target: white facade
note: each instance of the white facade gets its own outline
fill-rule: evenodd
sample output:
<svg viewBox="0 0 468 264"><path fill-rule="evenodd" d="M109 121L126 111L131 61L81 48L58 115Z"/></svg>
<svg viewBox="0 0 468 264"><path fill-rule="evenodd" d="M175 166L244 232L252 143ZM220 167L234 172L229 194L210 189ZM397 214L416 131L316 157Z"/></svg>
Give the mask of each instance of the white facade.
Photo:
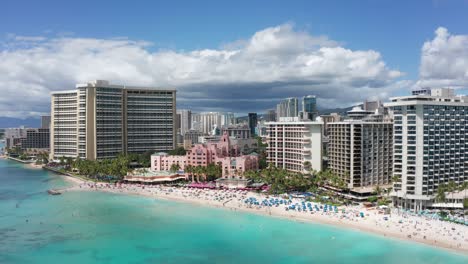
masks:
<svg viewBox="0 0 468 264"><path fill-rule="evenodd" d="M280 120L280 118L287 117L297 117L298 115L298 99L296 98L286 98L277 105L276 116L276 120Z"/></svg>
<svg viewBox="0 0 468 264"><path fill-rule="evenodd" d="M57 159L60 157L71 157L73 158L78 156L78 110L77 112L78 104L78 94L77 90L72 90L70 91L56 92L52 94L51 107L50 142L50 155L52 159Z"/></svg>
<svg viewBox="0 0 468 264"><path fill-rule="evenodd" d="M304 121L298 122L267 122L267 155L268 153L267 162L277 167L297 172L305 173L307 170L304 163L310 162L310 170L318 171L322 170L322 129L323 123L319 122Z"/></svg>
<svg viewBox="0 0 468 264"><path fill-rule="evenodd" d="M212 134L212 132L215 127L220 128L223 126L230 125L234 124L234 113L212 112L202 112L200 113L196 113L192 114L192 128L197 130L206 134Z"/></svg>
<svg viewBox="0 0 468 264"><path fill-rule="evenodd" d="M433 202L439 185L454 181L457 185L468 180L468 101L466 97L458 96L442 97L423 95L391 98L391 102L385 105L393 109L394 119L394 175L400 179L394 183L394 201L397 206L418 210L430 207Z"/></svg>
<svg viewBox="0 0 468 264"><path fill-rule="evenodd" d="M14 138L24 138L26 135L26 127L25 129L23 125L22 127L16 128L6 128L4 131L4 137L7 138L9 137Z"/></svg>
<svg viewBox="0 0 468 264"><path fill-rule="evenodd" d="M76 90L52 93L51 118L51 159L57 159L62 156L74 158L78 157L91 160L113 158L122 153L142 153L149 150L156 151L167 151L175 148L175 94L175 90L125 86L121 85L112 85L105 81L96 81L85 84L77 84Z"/></svg>
<svg viewBox="0 0 468 264"><path fill-rule="evenodd" d="M177 113L180 119L179 118L180 126L180 131L178 131L180 135L183 135L192 128L192 114L190 110L182 109L181 110L177 110Z"/></svg>

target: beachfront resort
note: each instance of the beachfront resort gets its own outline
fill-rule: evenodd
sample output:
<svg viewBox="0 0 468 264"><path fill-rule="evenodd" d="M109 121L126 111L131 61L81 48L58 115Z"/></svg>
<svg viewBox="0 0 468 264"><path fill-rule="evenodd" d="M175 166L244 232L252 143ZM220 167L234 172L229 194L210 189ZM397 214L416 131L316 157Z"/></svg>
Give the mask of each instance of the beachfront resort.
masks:
<svg viewBox="0 0 468 264"><path fill-rule="evenodd" d="M36 130L12 129L5 131L5 154L8 158L59 173L76 183L74 187L58 190L49 190L49 194L57 195L71 191L98 191L133 194L184 201L287 218L299 221L314 221L355 228L361 230L461 251L468 251L468 227L467 208L468 176L464 165L468 162L465 150L468 146L463 133L468 130L468 97L456 95L452 89L437 89L414 92L412 96L392 98L390 103L383 104L379 101L367 101L342 115L336 114L320 116L315 106L317 98L313 96L302 97L303 111L298 111L298 99L289 98L279 103L276 114L269 114L260 120L252 112L245 121L234 118L231 113L193 113L189 110L175 110L175 90L118 85L111 84L107 81L96 81L85 84L78 84L75 90L52 93L51 119L44 118L43 129L50 131L50 147L45 149L44 140L34 141ZM441 141L448 145L440 148Z"/></svg>

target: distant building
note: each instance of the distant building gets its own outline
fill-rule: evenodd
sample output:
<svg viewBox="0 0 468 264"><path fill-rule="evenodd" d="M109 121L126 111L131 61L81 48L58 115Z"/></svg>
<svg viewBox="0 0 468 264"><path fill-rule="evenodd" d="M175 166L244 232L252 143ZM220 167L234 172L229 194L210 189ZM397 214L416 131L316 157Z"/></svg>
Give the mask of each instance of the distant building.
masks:
<svg viewBox="0 0 468 264"><path fill-rule="evenodd" d="M257 113L249 113L248 115L249 123L250 133L252 136L256 135L256 129L258 120L257 119Z"/></svg>
<svg viewBox="0 0 468 264"><path fill-rule="evenodd" d="M191 129L184 134L184 146L185 148L185 144L190 144L186 146L190 146L187 148L191 148L193 144L198 144L199 142L199 137L206 135L205 133L195 130L193 130Z"/></svg>
<svg viewBox="0 0 468 264"><path fill-rule="evenodd" d="M276 121L280 120L280 118L285 117L297 117L298 115L298 99L296 98L286 98L277 105L276 116Z"/></svg>
<svg viewBox="0 0 468 264"><path fill-rule="evenodd" d="M269 122L262 121L260 122L259 123L257 127L258 132L258 136L262 137L262 139L266 139L267 133L267 125L265 125Z"/></svg>
<svg viewBox="0 0 468 264"><path fill-rule="evenodd" d="M201 113L192 113L192 128L200 131L206 134L212 133L215 125L219 128L226 125L230 125L235 123L234 113L212 112L203 112Z"/></svg>
<svg viewBox="0 0 468 264"><path fill-rule="evenodd" d="M265 112L264 120L267 122L272 122L276 121L276 110L274 109L269 109L271 110L267 110L266 114Z"/></svg>
<svg viewBox="0 0 468 264"><path fill-rule="evenodd" d="M310 95L302 97L302 110L300 114L301 119L303 120L307 120L314 121L317 116L318 116L317 105L317 101L316 96Z"/></svg>
<svg viewBox="0 0 468 264"><path fill-rule="evenodd" d="M48 128L27 128L22 127L18 128L11 128L5 129L5 142L7 148L13 148L17 147L23 150L39 150L48 151L50 147L50 133Z"/></svg>
<svg viewBox="0 0 468 264"><path fill-rule="evenodd" d="M332 113L328 115L321 115L320 118L321 120L324 124L324 136L328 136L328 124L331 123L336 122L340 122L342 118L338 113Z"/></svg>
<svg viewBox="0 0 468 264"><path fill-rule="evenodd" d="M452 89L431 89L431 95L423 94L390 98L391 102L384 104L393 111L394 119L394 135L393 174L397 179L394 183L392 196L395 206L415 210L422 210L426 208L438 208L439 204L435 203L435 198L439 185L453 181L457 186L468 181L468 151L468 124L467 120L468 114L468 96L455 96Z"/></svg>
<svg viewBox="0 0 468 264"><path fill-rule="evenodd" d="M294 121L290 122L272 122L266 123L267 127L267 162L279 168L302 173L313 170L318 171L322 171L322 129L323 123L319 122L305 121Z"/></svg>
<svg viewBox="0 0 468 264"><path fill-rule="evenodd" d="M27 129L26 130L26 137L21 140L21 149L26 150L40 150L49 151L50 145L50 132L49 128L29 128Z"/></svg>
<svg viewBox="0 0 468 264"><path fill-rule="evenodd" d="M347 112L347 118L353 120L361 120L365 118L374 113L374 111L361 109L363 108L359 106L355 106L351 110Z"/></svg>
<svg viewBox="0 0 468 264"><path fill-rule="evenodd" d="M242 173L248 170L254 170L258 169L258 156L255 154L245 155L241 155L238 146L232 143L228 135L225 133L217 142L209 142L205 144L197 144L187 152L186 156L172 156L165 153L158 153L151 156L151 170L156 171L166 171L170 170L173 164L178 164L181 170L184 170L189 165L194 167L199 166L205 167L212 163L222 166L222 178L243 179Z"/></svg>
<svg viewBox="0 0 468 264"><path fill-rule="evenodd" d="M6 128L4 132L5 146L6 148L10 148L21 147L21 140L26 137L26 130L23 125L23 127L15 128Z"/></svg>
<svg viewBox="0 0 468 264"><path fill-rule="evenodd" d="M362 109L366 111L369 111L374 112L383 106L382 102L379 100L374 101L370 101L366 100L367 101L364 101Z"/></svg>
<svg viewBox="0 0 468 264"><path fill-rule="evenodd" d="M41 128L44 129L49 129L50 127L51 120L51 116L49 115L47 116L41 116Z"/></svg>
<svg viewBox="0 0 468 264"><path fill-rule="evenodd" d="M180 135L181 133L181 117L180 113L177 112L175 118L175 130L177 135Z"/></svg>
<svg viewBox="0 0 468 264"><path fill-rule="evenodd" d="M416 89L412 91L412 95L431 95L431 89L429 88L418 88L420 89Z"/></svg>
<svg viewBox="0 0 468 264"><path fill-rule="evenodd" d="M227 133L229 137L244 138L250 138L251 136L251 129L246 125L231 125L229 126L223 126L221 129L221 134Z"/></svg>
<svg viewBox="0 0 468 264"><path fill-rule="evenodd" d="M62 156L74 158L78 157L91 160L114 158L120 153L142 153L149 150L164 151L174 149L176 145L175 121L176 117L175 103L176 99L176 91L171 89L162 89L135 87L120 85L112 85L105 81L96 81L85 84L78 84L75 90L56 92L52 93L51 116L51 159L57 159Z"/></svg>
<svg viewBox="0 0 468 264"><path fill-rule="evenodd" d="M418 88L420 89L416 89L412 90L412 95L424 95L440 97L454 97L455 95L455 90L450 88Z"/></svg>
<svg viewBox="0 0 468 264"><path fill-rule="evenodd" d="M183 136L183 135L193 127L191 127L192 123L192 114L190 110L182 109L178 110L177 109L178 123L178 133Z"/></svg>

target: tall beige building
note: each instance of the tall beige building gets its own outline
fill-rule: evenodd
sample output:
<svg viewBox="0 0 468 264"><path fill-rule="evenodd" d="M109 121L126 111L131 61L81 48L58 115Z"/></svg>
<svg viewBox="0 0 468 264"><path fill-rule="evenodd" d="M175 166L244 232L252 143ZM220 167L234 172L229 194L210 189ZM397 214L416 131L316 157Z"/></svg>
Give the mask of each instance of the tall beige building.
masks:
<svg viewBox="0 0 468 264"><path fill-rule="evenodd" d="M114 158L120 153L142 153L149 150L160 151L167 151L175 148L176 90L125 86L121 85L112 85L105 81L95 81L90 83L77 85L76 90L56 92L52 93L51 112L51 159L57 159L61 156L94 160L99 159Z"/></svg>
<svg viewBox="0 0 468 264"><path fill-rule="evenodd" d="M341 122L329 123L328 164L332 172L344 180L348 186L352 191L366 193L372 192L376 186L384 186L390 184L392 175L393 141L393 122L373 122L358 120L348 120Z"/></svg>
<svg viewBox="0 0 468 264"><path fill-rule="evenodd" d="M358 106L347 112L347 119L340 122L331 122L327 124L328 130L328 154L328 166L331 171L345 181L345 182L352 192L362 195L367 195L374 191L375 186L385 186L390 185L392 176L393 140L393 123L385 110L376 108L373 111L365 110ZM372 107L371 103L367 108Z"/></svg>

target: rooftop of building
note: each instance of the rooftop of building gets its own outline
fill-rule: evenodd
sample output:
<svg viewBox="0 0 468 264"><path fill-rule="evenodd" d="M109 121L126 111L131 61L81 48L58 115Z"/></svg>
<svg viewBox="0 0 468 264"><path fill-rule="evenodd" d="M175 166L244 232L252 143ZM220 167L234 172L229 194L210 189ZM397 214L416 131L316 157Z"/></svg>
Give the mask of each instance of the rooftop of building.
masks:
<svg viewBox="0 0 468 264"><path fill-rule="evenodd" d="M373 120L361 119L357 120L351 119L346 119L346 120L335 122L329 122L328 125L332 125L347 124L385 124L393 125L393 121L387 120Z"/></svg>
<svg viewBox="0 0 468 264"><path fill-rule="evenodd" d="M151 155L152 156L166 156L169 154L166 152L158 152Z"/></svg>
<svg viewBox="0 0 468 264"><path fill-rule="evenodd" d="M70 94L75 93L76 95L77 91L78 90L64 90L60 91L55 91L50 93L51 95L60 94Z"/></svg>
<svg viewBox="0 0 468 264"><path fill-rule="evenodd" d="M424 87L426 88L413 89L411 95L395 97L390 98L391 102L386 104L386 105L394 103L409 101L429 102L452 103L468 103L468 96L464 95L456 95L454 89L450 88L430 88Z"/></svg>
<svg viewBox="0 0 468 264"><path fill-rule="evenodd" d="M431 104L444 105L442 104L449 105L459 105L468 106L468 96L462 95L453 96L449 97L443 97L427 95L409 95L411 96L392 97L390 102L385 103L385 106L393 106L401 104Z"/></svg>
<svg viewBox="0 0 468 264"><path fill-rule="evenodd" d="M161 88L155 87L135 86L122 85L112 84L106 80L96 80L83 84L76 84L75 88L92 87L97 87L114 88L127 89L152 90L157 90L172 91L176 92L176 89L172 88Z"/></svg>
<svg viewBox="0 0 468 264"><path fill-rule="evenodd" d="M138 169L126 176L135 177L169 177L177 175L180 173L184 173L183 172L179 172L163 171L154 171L147 169Z"/></svg>
<svg viewBox="0 0 468 264"><path fill-rule="evenodd" d="M282 121L266 122L265 125L302 125L322 125L325 124L321 121L314 121L304 120L300 120L296 121L295 120L291 121Z"/></svg>
<svg viewBox="0 0 468 264"><path fill-rule="evenodd" d="M237 124L225 125L220 128L222 129L250 129L248 125L249 124L244 124L240 123L242 124Z"/></svg>

